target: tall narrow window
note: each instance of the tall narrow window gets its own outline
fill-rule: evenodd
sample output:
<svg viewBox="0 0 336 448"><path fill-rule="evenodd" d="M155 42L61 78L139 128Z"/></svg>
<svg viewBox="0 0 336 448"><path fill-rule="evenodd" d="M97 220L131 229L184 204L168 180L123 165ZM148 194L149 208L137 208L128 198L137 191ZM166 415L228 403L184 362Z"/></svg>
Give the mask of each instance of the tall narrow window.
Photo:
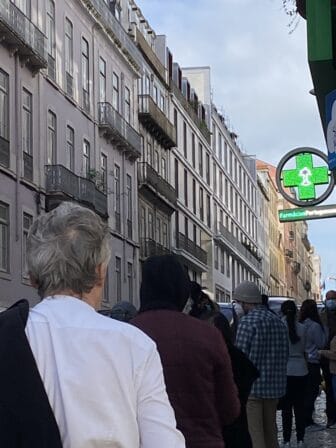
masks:
<svg viewBox="0 0 336 448"><path fill-rule="evenodd" d="M145 207L142 206L140 209L140 238L142 239L146 238L146 211Z"/></svg>
<svg viewBox="0 0 336 448"><path fill-rule="evenodd" d="M148 213L148 235L149 239L154 240L154 225L153 214L150 210Z"/></svg>
<svg viewBox="0 0 336 448"><path fill-rule="evenodd" d="M161 232L161 220L158 216L156 219L156 241L160 244L162 243Z"/></svg>
<svg viewBox="0 0 336 448"><path fill-rule="evenodd" d="M200 214L200 218L203 222L204 220L204 203L203 192L203 188L200 188L199 191L199 198Z"/></svg>
<svg viewBox="0 0 336 448"><path fill-rule="evenodd" d="M163 94L160 94L160 109L163 111L161 112L165 112L165 99Z"/></svg>
<svg viewBox="0 0 336 448"><path fill-rule="evenodd" d="M196 153L195 155L196 150L195 145L196 147L195 140L195 135L196 134L192 133L192 140L191 138L192 144L192 164L193 168L196 168Z"/></svg>
<svg viewBox="0 0 336 448"><path fill-rule="evenodd" d="M153 87L153 98L155 103L157 104L158 102L158 90L155 84Z"/></svg>
<svg viewBox="0 0 336 448"><path fill-rule="evenodd" d="M215 244L215 250L214 265L216 270L218 270L219 260L219 246Z"/></svg>
<svg viewBox="0 0 336 448"><path fill-rule="evenodd" d="M196 183L195 179L193 179L192 183L192 187L193 203L193 213L196 214L197 205L196 194Z"/></svg>
<svg viewBox="0 0 336 448"><path fill-rule="evenodd" d="M86 140L84 138L83 145L83 155L82 168L82 172L83 176L88 178L90 173L90 143Z"/></svg>
<svg viewBox="0 0 336 448"><path fill-rule="evenodd" d="M116 284L115 282L116 294L116 300L117 302L121 301L121 258L117 257L115 257L115 276Z"/></svg>
<svg viewBox="0 0 336 448"><path fill-rule="evenodd" d="M66 82L66 93L72 97L73 95L73 26L70 20L67 17L65 20L65 60Z"/></svg>
<svg viewBox="0 0 336 448"><path fill-rule="evenodd" d="M209 186L210 186L210 157L208 153L206 153L206 181Z"/></svg>
<svg viewBox="0 0 336 448"><path fill-rule="evenodd" d="M210 195L207 195L207 225L210 229L211 225L211 206Z"/></svg>
<svg viewBox="0 0 336 448"><path fill-rule="evenodd" d="M101 57L99 59L99 98L100 102L106 102L106 64L105 60Z"/></svg>
<svg viewBox="0 0 336 448"><path fill-rule="evenodd" d="M113 73L113 88L112 103L115 110L119 111L120 104L119 87L119 78L117 74L115 73ZM130 102L130 98L129 96L129 100Z"/></svg>
<svg viewBox="0 0 336 448"><path fill-rule="evenodd" d="M184 171L184 198L185 206L188 207L188 174L186 168Z"/></svg>
<svg viewBox="0 0 336 448"><path fill-rule="evenodd" d="M218 134L218 157L220 161L221 163L222 161L222 136L219 131Z"/></svg>
<svg viewBox="0 0 336 448"><path fill-rule="evenodd" d="M66 156L65 165L69 170L74 171L74 129L69 126L67 126L66 133Z"/></svg>
<svg viewBox="0 0 336 448"><path fill-rule="evenodd" d="M48 75L54 80L56 80L55 53L55 42L56 44L55 37L55 5L53 0L47 0L47 5L46 28L47 41L48 63Z"/></svg>
<svg viewBox="0 0 336 448"><path fill-rule="evenodd" d="M175 187L177 198L179 195L179 167L178 160L179 159L175 158Z"/></svg>
<svg viewBox="0 0 336 448"><path fill-rule="evenodd" d="M121 230L121 200L120 193L121 195L120 184L120 167L117 165L115 165L115 183L114 187L115 197L115 228L119 233Z"/></svg>
<svg viewBox="0 0 336 448"><path fill-rule="evenodd" d="M30 214L24 213L23 213L22 242L22 274L24 278L28 277L27 256L27 245L28 233L31 226L33 222L33 218Z"/></svg>
<svg viewBox="0 0 336 448"><path fill-rule="evenodd" d="M128 238L132 238L132 225L133 227L132 220L133 212L132 208L133 204L132 197L132 180L131 176L127 174L126 179L127 199L127 236Z"/></svg>
<svg viewBox="0 0 336 448"><path fill-rule="evenodd" d="M48 130L47 151L47 163L48 165L52 165L56 163L56 155L57 141L56 137L57 133L57 123L56 116L53 112L49 111L48 112Z"/></svg>
<svg viewBox="0 0 336 448"><path fill-rule="evenodd" d="M178 113L176 109L174 109L174 124L176 136L177 147L178 145Z"/></svg>
<svg viewBox="0 0 336 448"><path fill-rule="evenodd" d="M90 87L89 64L89 47L88 43L85 38L82 38L82 94L82 98L83 104L82 104L84 109L89 112L90 108Z"/></svg>
<svg viewBox="0 0 336 448"><path fill-rule="evenodd" d="M167 178L167 166L166 159L163 157L162 156L161 163L161 174L162 178L166 180Z"/></svg>
<svg viewBox="0 0 336 448"><path fill-rule="evenodd" d="M203 148L201 143L199 143L199 173L202 177L203 175Z"/></svg>
<svg viewBox="0 0 336 448"><path fill-rule="evenodd" d="M183 150L185 159L187 159L187 127L186 122L183 122Z"/></svg>
<svg viewBox="0 0 336 448"><path fill-rule="evenodd" d="M219 195L222 201L223 199L223 174L220 170L219 177Z"/></svg>
<svg viewBox="0 0 336 448"><path fill-rule="evenodd" d="M23 160L23 177L31 181L33 180L33 152L32 129L32 96L27 90L23 89L22 96L22 138Z"/></svg>
<svg viewBox="0 0 336 448"><path fill-rule="evenodd" d="M10 166L9 165L9 115L9 102L8 98L9 90L9 75L0 69L0 145L2 149L0 156L0 164L6 167Z"/></svg>
<svg viewBox="0 0 336 448"><path fill-rule="evenodd" d="M9 226L9 205L0 202L0 271L9 272L9 232L10 227Z"/></svg>
<svg viewBox="0 0 336 448"><path fill-rule="evenodd" d="M217 194L217 166L215 162L213 165L213 186L214 194Z"/></svg>
<svg viewBox="0 0 336 448"><path fill-rule="evenodd" d="M160 171L160 168L159 153L156 149L154 152L154 166L157 173L161 172Z"/></svg>
<svg viewBox="0 0 336 448"><path fill-rule="evenodd" d="M148 95L150 94L150 79L148 75L146 75L145 80L145 94Z"/></svg>
<svg viewBox="0 0 336 448"><path fill-rule="evenodd" d="M152 150L152 146L150 142L147 142L147 163L151 165L153 164L153 157Z"/></svg>
<svg viewBox="0 0 336 448"><path fill-rule="evenodd" d="M132 263L128 262L127 265L127 270L128 288L128 299L130 303L133 303L133 267Z"/></svg>
<svg viewBox="0 0 336 448"><path fill-rule="evenodd" d="M101 188L104 193L108 192L107 191L107 157L105 154L101 153L101 162L100 166L101 172Z"/></svg>
<svg viewBox="0 0 336 448"><path fill-rule="evenodd" d="M129 123L130 123L131 115L131 101L130 92L129 88L125 87L125 110L124 112L126 121Z"/></svg>
<svg viewBox="0 0 336 448"><path fill-rule="evenodd" d="M167 223L163 223L162 238L162 243L165 248L167 248L169 247L168 238L168 227Z"/></svg>

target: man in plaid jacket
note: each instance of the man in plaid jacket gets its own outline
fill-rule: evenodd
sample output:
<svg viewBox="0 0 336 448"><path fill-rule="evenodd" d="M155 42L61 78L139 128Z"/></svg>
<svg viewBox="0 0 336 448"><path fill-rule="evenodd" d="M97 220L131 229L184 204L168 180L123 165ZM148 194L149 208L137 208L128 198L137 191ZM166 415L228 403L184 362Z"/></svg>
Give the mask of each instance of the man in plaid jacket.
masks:
<svg viewBox="0 0 336 448"><path fill-rule="evenodd" d="M249 429L253 443L253 447L260 448L278 448L276 418L276 410L278 401L286 392L286 371L288 355L288 342L287 329L281 320L263 305L260 290L254 283L245 281L235 289L233 297L236 302L240 303L246 315L239 321L236 344L248 357L259 370L260 376L253 385L247 405L247 413Z"/></svg>

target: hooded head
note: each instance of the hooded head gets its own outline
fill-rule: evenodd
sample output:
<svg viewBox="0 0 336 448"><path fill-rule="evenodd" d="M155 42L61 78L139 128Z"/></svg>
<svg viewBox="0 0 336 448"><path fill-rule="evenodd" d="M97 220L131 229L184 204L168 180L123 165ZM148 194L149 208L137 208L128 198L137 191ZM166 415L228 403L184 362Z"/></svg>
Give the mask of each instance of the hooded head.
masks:
<svg viewBox="0 0 336 448"><path fill-rule="evenodd" d="M144 263L142 269L142 281L140 291L140 311L144 311L154 309L170 309L179 311L183 310L190 295L190 283L189 276L177 257L173 255L151 256Z"/></svg>
<svg viewBox="0 0 336 448"><path fill-rule="evenodd" d="M137 310L134 305L129 302L125 301L121 301L112 307L110 315L111 318L121 321L125 322L129 322L132 319L137 315Z"/></svg>

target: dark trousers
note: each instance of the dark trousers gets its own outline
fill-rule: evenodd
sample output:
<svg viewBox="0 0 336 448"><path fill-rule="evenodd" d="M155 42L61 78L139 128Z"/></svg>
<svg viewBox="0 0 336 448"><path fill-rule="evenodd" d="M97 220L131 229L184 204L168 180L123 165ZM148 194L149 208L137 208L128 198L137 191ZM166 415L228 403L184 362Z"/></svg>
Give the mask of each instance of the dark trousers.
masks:
<svg viewBox="0 0 336 448"><path fill-rule="evenodd" d="M319 388L321 381L320 364L308 363L308 373L306 386L305 399L305 421L307 426L313 424L313 417L315 401L319 393Z"/></svg>
<svg viewBox="0 0 336 448"><path fill-rule="evenodd" d="M287 376L287 386L286 395L281 400L283 435L284 442L289 442L291 437L292 427L292 413L294 412L296 427L297 441L303 441L305 433L305 417L304 398L306 390L307 376Z"/></svg>
<svg viewBox="0 0 336 448"><path fill-rule="evenodd" d="M326 411L327 419L330 420L335 420L336 422L336 404L334 400L332 384L330 371L329 366L329 360L325 358L321 357L321 359L320 363L322 371L325 384L326 402Z"/></svg>

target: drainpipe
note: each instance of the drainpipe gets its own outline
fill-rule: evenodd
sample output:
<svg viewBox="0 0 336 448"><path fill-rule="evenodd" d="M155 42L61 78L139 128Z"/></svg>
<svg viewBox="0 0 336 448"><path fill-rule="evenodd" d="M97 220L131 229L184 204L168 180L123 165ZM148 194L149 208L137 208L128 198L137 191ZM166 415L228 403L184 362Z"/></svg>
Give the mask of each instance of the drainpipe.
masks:
<svg viewBox="0 0 336 448"><path fill-rule="evenodd" d="M15 109L15 118L17 129L21 131L21 132L16 133L16 175L15 198L15 238L17 242L19 239L19 211L20 207L19 202L19 192L21 172L21 157L20 157L22 149L22 134L20 111L20 107L21 103L20 98L19 68L19 58L18 54L15 54L15 89L14 93Z"/></svg>

